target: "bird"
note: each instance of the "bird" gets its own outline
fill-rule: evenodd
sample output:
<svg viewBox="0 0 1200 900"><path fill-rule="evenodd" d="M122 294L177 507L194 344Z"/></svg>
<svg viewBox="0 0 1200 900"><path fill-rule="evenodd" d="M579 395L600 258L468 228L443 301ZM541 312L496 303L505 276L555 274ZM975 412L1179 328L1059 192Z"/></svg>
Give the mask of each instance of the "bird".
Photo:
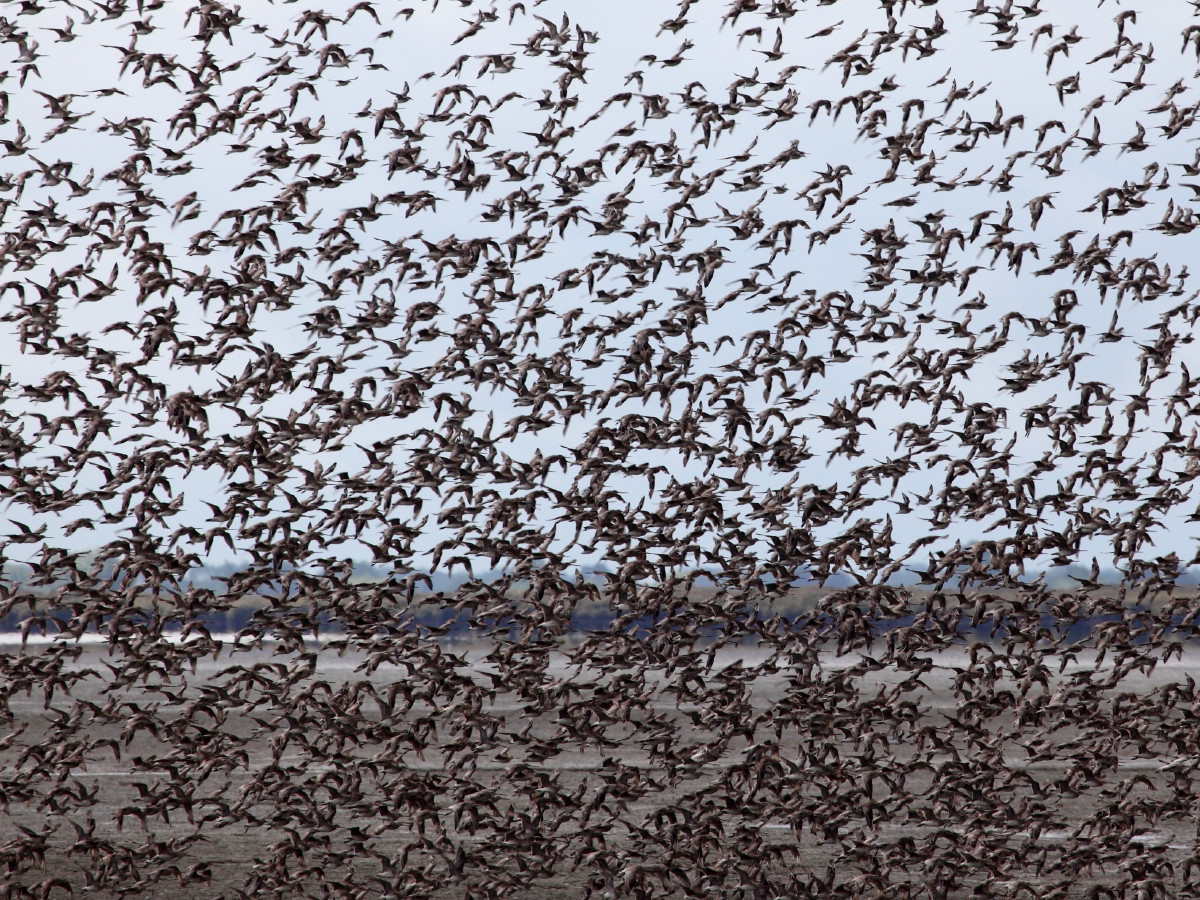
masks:
<svg viewBox="0 0 1200 900"><path fill-rule="evenodd" d="M202 2L172 17L162 0L57 5L23 0L0 23L9 55L0 98L0 310L7 353L0 363L0 625L12 647L0 656L0 866L13 896L161 894L243 896L479 895L968 897L1181 896L1194 888L1195 682L1188 668L1196 620L1187 538L1200 468L1191 346L1200 312L1188 269L1200 160L1190 141L1196 25L1164 38L1148 4L977 2L967 7L884 0L848 24L832 0L691 1L609 17L560 0L307 9ZM1046 79L1019 77L1037 52Z"/></svg>

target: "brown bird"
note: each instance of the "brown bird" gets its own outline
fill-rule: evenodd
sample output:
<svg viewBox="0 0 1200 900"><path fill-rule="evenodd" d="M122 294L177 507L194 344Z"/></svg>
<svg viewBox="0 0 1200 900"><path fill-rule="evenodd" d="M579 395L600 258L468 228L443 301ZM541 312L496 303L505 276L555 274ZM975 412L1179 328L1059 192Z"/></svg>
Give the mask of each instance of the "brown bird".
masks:
<svg viewBox="0 0 1200 900"><path fill-rule="evenodd" d="M0 176L0 310L8 352L0 372L0 470L7 538L0 550L0 717L0 864L10 895L516 896L1175 897L1194 890L1193 565L1199 404L1188 356L1200 313L1188 266L1200 174L1189 89L1200 32L1154 42L1149 4L1115 10L979 0L968 9L884 0L846 35L818 1L745 0L605 19L564 1L432 4L386 12L377 2L284 14L205 1L174 17L160 0L70 7L24 0L0 24L11 75L0 100L0 141L13 165ZM1043 83L1011 75L1037 49L1054 75ZM952 45L955 64L934 81L911 74Z"/></svg>

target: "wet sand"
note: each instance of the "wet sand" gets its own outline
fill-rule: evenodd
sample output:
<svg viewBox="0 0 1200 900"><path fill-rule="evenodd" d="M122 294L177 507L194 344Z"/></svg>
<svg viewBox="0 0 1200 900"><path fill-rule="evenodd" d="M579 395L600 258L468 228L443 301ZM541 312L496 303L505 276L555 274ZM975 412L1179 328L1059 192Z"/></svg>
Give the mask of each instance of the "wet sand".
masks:
<svg viewBox="0 0 1200 900"><path fill-rule="evenodd" d="M424 698L421 666L372 665L368 655L321 650L306 660L266 648L200 660L195 670L119 687L110 681L103 647L88 647L62 671L89 674L45 700L45 686L10 692L0 760L0 862L9 884L102 897L391 896L651 897L656 896L937 896L948 872L958 881L948 896L1087 896L1099 885L1135 893L1160 879L1172 897L1186 894L1185 860L1196 852L1198 808L1190 782L1197 728L1179 705L1152 727L1133 729L1138 703L1195 691L1200 653L1129 673L1106 689L1085 686L1113 668L1085 655L1033 687L1000 679L979 697L971 694L973 668L965 652L932 654L920 675L892 668L863 672L864 657L823 654L814 668L769 663L767 652L723 650L705 678L707 695L676 673L631 665L615 673L577 667L562 653L551 654L523 692L491 692L497 667L482 650L446 648L462 683L438 697ZM606 716L587 711L611 698ZM1085 698L1094 696L1095 710L1078 712Z"/></svg>

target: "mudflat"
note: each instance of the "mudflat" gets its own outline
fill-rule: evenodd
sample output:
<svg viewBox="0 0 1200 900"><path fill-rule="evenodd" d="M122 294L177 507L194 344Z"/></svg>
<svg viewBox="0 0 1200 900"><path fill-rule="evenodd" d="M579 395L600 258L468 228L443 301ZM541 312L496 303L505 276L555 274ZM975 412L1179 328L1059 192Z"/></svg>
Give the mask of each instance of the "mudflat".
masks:
<svg viewBox="0 0 1200 900"><path fill-rule="evenodd" d="M57 896L498 896L801 896L1105 896L1104 890L1187 893L1198 834L1189 749L1196 726L1177 699L1194 693L1200 653L1121 673L1089 652L1032 685L992 672L987 696L972 696L970 683L1002 658L991 651L930 653L916 670L827 651L798 663L757 648L723 648L702 675L630 660L624 668L577 665L569 651L548 653L522 688L498 677L495 657L482 648L439 648L437 664L461 680L431 694L419 658L407 666L374 665L368 655L320 648L298 655L265 647L224 651L179 674L149 672L134 684L109 680L104 646L84 646L58 670L70 686L10 691L0 764L0 861L14 890ZM33 645L4 647L8 661L52 652Z"/></svg>

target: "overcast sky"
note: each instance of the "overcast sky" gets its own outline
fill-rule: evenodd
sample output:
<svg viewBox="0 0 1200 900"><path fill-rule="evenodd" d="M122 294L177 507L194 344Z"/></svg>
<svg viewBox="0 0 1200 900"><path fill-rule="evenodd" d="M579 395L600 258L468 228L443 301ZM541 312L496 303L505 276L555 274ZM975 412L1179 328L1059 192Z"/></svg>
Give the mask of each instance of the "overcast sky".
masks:
<svg viewBox="0 0 1200 900"><path fill-rule="evenodd" d="M487 211L520 184L554 186L547 160L525 181L506 181L505 155L518 170L545 149L548 122L564 167L584 165L610 143L672 141L692 164L685 179L713 177L714 186L691 211L710 223L690 230L677 257L719 244L726 260L706 292L710 310L695 373L720 372L742 354L746 335L776 327L780 313L757 298L720 301L770 255L719 218L754 208L766 223L800 219L790 250L771 261L771 276L792 272L791 293L846 291L858 302L908 304L908 335L838 366L813 383L813 411L826 412L860 376L891 365L913 331L932 352L959 343L955 322L978 334L1015 312L1035 320L1049 314L1060 291L1077 291L1072 318L1085 326L1074 385L1052 380L1017 395L1001 389L1007 366L1028 354L1058 353L1060 340L1025 332L957 382L966 400L1003 407L1026 472L1050 447L1039 429L1022 424L1038 404L1069 406L1080 382L1110 384L1117 418L1138 386L1142 349L1165 310L1191 298L1190 282L1181 280L1182 294L1140 304L1078 281L1070 269L1039 276L1069 231L1078 250L1092 239L1121 241L1120 255L1184 273L1196 240L1148 230L1174 208L1190 207L1196 146L1190 127L1168 138L1164 96L1182 108L1194 102L1197 54L1185 30L1196 21L1185 3L1044 2L1011 7L1017 30L1013 38L961 3L896 7L898 34L934 34L935 53L888 51L861 72L830 59L851 46L865 62L888 23L884 10L868 2L796 3L792 17L768 19L769 4L728 22L729 5L699 0L678 33L662 26L677 17L675 3L414 4L410 15L391 3L361 4L349 22L328 21L302 4L243 4L240 21L206 45L193 38L199 21L186 4L166 4L144 14L91 22L67 3L17 18L28 39L5 44L7 115L0 136L19 145L3 161L22 189L7 192L6 228L46 202L69 220L129 198L112 174L141 151L157 171L144 180L162 206L146 206L145 233L163 246L178 274L235 272L246 260L204 238L228 228L228 212L277 201L290 178L327 172L340 155L362 153L363 175L332 190L312 191L300 216L312 233L278 235L282 245L309 245L349 210L393 192L433 191L437 206L406 215L403 205L387 207L380 218L351 227L361 248L336 265L385 253L389 244L475 237L506 241L525 226ZM560 316L577 309L582 324L654 304L631 334L657 324L696 275L667 270L652 287L610 304L563 275L608 255L646 252L626 232L603 233L592 226L606 197L629 188L629 226L668 219L667 174L615 164L621 152L607 158L604 177L573 200L582 213L571 227L536 226L552 237L543 258L520 265L518 289L546 283L550 310L530 350L547 357L563 344ZM5 278L32 285L82 264L103 282L115 265L115 292L96 302L62 302L60 329L133 360L142 341L121 328L174 301L178 332L206 335L216 315L179 290L135 304L134 274L120 252L73 241ZM918 247L930 219L970 234L975 214L1010 208L1015 240L1034 244L1019 273L972 244L951 253L957 267L979 266L961 292L954 283L933 297L903 279L877 292L864 283L864 232L892 225ZM867 135L850 102L834 117L819 103L878 92L879 134L895 132L907 100L912 119L932 118L924 146L935 157L935 180L918 185L908 173L888 183L883 138ZM257 312L257 338L284 354L301 352L314 339L305 324L319 306L331 265L284 258L269 244L257 255L305 282L292 308ZM254 133L243 120L227 134L191 125L187 72L151 84L167 68L120 72L133 31L140 49L201 73L206 52L224 72L192 110L199 124L231 104L282 114ZM894 427L918 413L884 406L864 430L863 459L830 459L834 438L814 428L802 482L845 485L864 462L897 454ZM449 162L468 151L492 180L467 196L411 171L388 175L388 155L402 146L392 126L420 130L425 159ZM585 78L570 85L576 104L562 113L542 108L564 70L550 53L524 53L532 34L559 27L587 50ZM353 446L435 425L428 407L397 422L371 422L336 450L309 449L302 465L357 472L366 458ZM750 97L775 78L787 85L732 116L733 128L706 141L680 106L682 93L727 102L733 84ZM51 371L86 372L87 360L23 353L14 328L0 332L7 374L15 384L39 385ZM172 390L210 390L241 373L250 356L235 351L214 368L184 369L161 357L143 367ZM468 308L469 279L407 289L409 302L437 302L433 324L449 335ZM502 442L513 459L570 450L596 418ZM213 469L178 473L174 489L186 498L180 517L200 523L223 486ZM491 415L497 435L518 414L511 391L454 384L472 395L477 428ZM211 429L237 435L249 416L288 416L298 397L282 394L253 409L209 409ZM1189 502L1163 521L1156 547L1191 558L1197 534ZM1153 180L1143 207L1105 216L1101 190ZM180 438L117 407L112 439ZM388 346L372 345L332 383L344 390L388 361ZM79 549L105 540L105 530L61 533L76 511L51 525L48 539ZM841 165L840 194L817 208L805 186ZM864 514L881 522L885 509L912 541L923 533L920 510L906 516L882 503ZM402 362L407 371L434 364L447 353L447 339L433 339ZM256 175L268 153L285 145L296 163L276 178ZM473 104L486 118L470 136L453 137L464 122L438 114ZM1069 140L1055 175L1032 164L1037 152ZM946 478L940 470L913 472L904 483L914 496ZM757 413L773 404L769 386L746 384L746 403ZM764 493L792 477L764 468L747 475ZM61 95L81 118L59 135L54 102ZM966 522L937 538L977 540L989 522ZM1131 460L1163 444L1149 427L1127 449ZM830 354L833 342L828 331L806 337L808 354ZM1008 135L970 139L972 122L1005 125ZM615 361L581 373L596 386L612 382ZM629 478L622 487L631 506L650 490L643 478ZM1195 345L1180 345L1173 361L1200 372ZM138 149L125 122L140 118L150 143ZM1126 340L1099 341L1115 311ZM1112 69L1130 51L1152 59L1139 80L1136 61ZM754 174L793 145L803 157ZM617 271L596 287L616 291L627 285ZM25 416L19 391L9 391L8 412ZM1174 376L1154 388L1156 403L1176 388ZM840 220L842 229L821 242L809 238ZM1088 63L1113 46L1119 34L1128 37L1114 56ZM31 42L36 42L36 71L22 71ZM1086 143L1098 125L1102 148L1088 156ZM39 523L17 505L9 514L29 526ZM88 468L76 476L84 486L102 475ZM395 120L376 117L398 97ZM1146 146L1126 147L1143 126ZM430 546L443 534L428 526ZM1008 182L995 180L1013 162Z"/></svg>

